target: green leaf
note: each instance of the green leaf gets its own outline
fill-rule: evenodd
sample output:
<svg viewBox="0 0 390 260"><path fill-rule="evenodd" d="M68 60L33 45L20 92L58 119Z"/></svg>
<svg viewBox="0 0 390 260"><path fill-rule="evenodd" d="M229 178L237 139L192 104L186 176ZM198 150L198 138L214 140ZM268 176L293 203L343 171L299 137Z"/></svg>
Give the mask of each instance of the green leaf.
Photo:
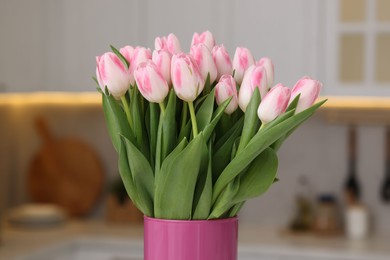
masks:
<svg viewBox="0 0 390 260"><path fill-rule="evenodd" d="M102 99L103 109L107 128L113 144L116 151L119 152L121 142L120 138L120 134L124 136L133 142L135 142L135 138L133 133L127 121L126 114L112 95L107 95L103 94Z"/></svg>
<svg viewBox="0 0 390 260"><path fill-rule="evenodd" d="M152 167L153 167L156 154L157 136L159 121L159 111L158 104L154 103L149 103L149 117L150 127L149 131L150 149L150 161L152 161L153 162Z"/></svg>
<svg viewBox="0 0 390 260"><path fill-rule="evenodd" d="M122 139L122 144L126 146L127 157L133 177L134 183L138 193L143 205L153 214L154 185L154 177L152 169L148 161L140 151L127 139L124 136Z"/></svg>
<svg viewBox="0 0 390 260"><path fill-rule="evenodd" d="M208 150L203 150L202 161L201 167L200 171L195 190L193 208L194 213L193 214L192 219L207 219L210 213L212 197L212 148L211 142L210 141Z"/></svg>
<svg viewBox="0 0 390 260"><path fill-rule="evenodd" d="M130 66L130 65L126 58L121 54L119 50L118 50L112 45L110 45L110 46L112 50L118 57L127 68L128 70Z"/></svg>
<svg viewBox="0 0 390 260"><path fill-rule="evenodd" d="M179 153L175 156L168 156L164 161L162 165L158 182L156 186L155 199L155 218L172 219L178 219L188 220L191 218L194 193L197 178L199 173L203 148L207 149L202 133L200 133Z"/></svg>
<svg viewBox="0 0 390 260"><path fill-rule="evenodd" d="M207 97L200 107L196 114L196 118L198 126L198 131L203 131L205 127L209 124L212 118L214 109L214 101L215 99L214 90L209 93Z"/></svg>
<svg viewBox="0 0 390 260"><path fill-rule="evenodd" d="M163 122L162 129L163 127L162 134L162 145L161 160L164 160L167 155L173 150L176 144L176 134L177 129L175 116L176 112L176 100L177 98L175 93L173 89L170 92L168 101L165 112L162 118Z"/></svg>
<svg viewBox="0 0 390 260"><path fill-rule="evenodd" d="M215 184L213 192L213 201L214 203L226 186L262 152L269 146L285 134L298 125L310 117L326 100L324 100L301 112L270 128L264 129L259 131L252 139L245 148L245 152L237 154L237 155L223 171Z"/></svg>
<svg viewBox="0 0 390 260"><path fill-rule="evenodd" d="M209 219L213 219L222 217L233 205L233 199L237 192L238 192L240 185L240 179L236 178L227 185L225 189L222 193L218 198L214 204Z"/></svg>
<svg viewBox="0 0 390 260"><path fill-rule="evenodd" d="M229 104L232 98L231 96L229 99L228 99L219 106L218 107L213 114L211 122L204 128L203 135L205 140L207 141L210 137L213 132L215 127L219 121L224 112L226 108Z"/></svg>
<svg viewBox="0 0 390 260"><path fill-rule="evenodd" d="M258 88L255 88L253 94L245 112L245 119L243 128L241 136L240 142L237 153L240 153L245 147L248 144L251 139L255 134L259 128L260 122L257 112L260 102L261 96L260 98L260 93Z"/></svg>
<svg viewBox="0 0 390 260"><path fill-rule="evenodd" d="M242 201L242 202L235 204L231 209L229 213L228 217L233 217L237 215L245 203L245 201Z"/></svg>
<svg viewBox="0 0 390 260"><path fill-rule="evenodd" d="M100 85L96 77L94 75L92 78L95 83L96 83L98 87L98 92L99 90L102 94L101 90Z"/></svg>
<svg viewBox="0 0 390 260"><path fill-rule="evenodd" d="M208 73L206 79L204 88L203 92L206 96L208 94L212 91L211 89L210 74L211 73Z"/></svg>
<svg viewBox="0 0 390 260"><path fill-rule="evenodd" d="M184 128L181 131L179 135L178 140L179 141L183 140L184 138L189 139L190 139L191 132L192 126L190 122L191 121L188 121Z"/></svg>
<svg viewBox="0 0 390 260"><path fill-rule="evenodd" d="M184 149L188 144L188 142L186 138L184 138L175 148L165 159L163 162L164 169L165 168L170 168L171 166L171 164L179 153L184 150ZM154 181L155 189L157 190L161 190L158 188L157 187L162 185L161 180L161 174L157 173L156 172ZM161 195L163 194L158 194Z"/></svg>
<svg viewBox="0 0 390 260"><path fill-rule="evenodd" d="M231 155L233 146L236 139L240 134L241 133L240 128L236 128L236 129L226 141L215 153L213 157L213 183L215 183L218 178L223 170L229 163L231 160Z"/></svg>
<svg viewBox="0 0 390 260"><path fill-rule="evenodd" d="M272 148L267 148L257 157L253 161L249 167L244 173L240 174L240 187L238 191L233 200L234 203L237 203L245 201L248 199L253 198L259 196L265 192L274 182L278 167L278 159L276 154Z"/></svg>
<svg viewBox="0 0 390 260"><path fill-rule="evenodd" d="M226 133L215 143L214 148L216 150L218 150L230 137L237 129L241 134L242 130L241 132L243 125L244 121L244 117L241 117Z"/></svg>
<svg viewBox="0 0 390 260"><path fill-rule="evenodd" d="M148 216L153 217L152 212L143 202L139 196L139 194L134 183L133 177L130 168L126 151L125 145L121 144L119 148L119 158L118 162L119 172L123 183L128 194L132 201L138 209Z"/></svg>
<svg viewBox="0 0 390 260"><path fill-rule="evenodd" d="M295 110L297 105L298 105L299 100L300 96L300 95L299 93L289 105L286 110L286 112L293 110Z"/></svg>
<svg viewBox="0 0 390 260"><path fill-rule="evenodd" d="M145 140L143 136L144 130L143 119L142 121L143 116L141 113L139 96L139 92L137 88L133 88L129 91L131 91L130 100L130 113L132 113L133 125L133 130L136 137L137 143L137 147L141 149L145 156L149 156L149 153L145 154L145 148L143 148L145 145ZM149 146L148 142L147 143Z"/></svg>

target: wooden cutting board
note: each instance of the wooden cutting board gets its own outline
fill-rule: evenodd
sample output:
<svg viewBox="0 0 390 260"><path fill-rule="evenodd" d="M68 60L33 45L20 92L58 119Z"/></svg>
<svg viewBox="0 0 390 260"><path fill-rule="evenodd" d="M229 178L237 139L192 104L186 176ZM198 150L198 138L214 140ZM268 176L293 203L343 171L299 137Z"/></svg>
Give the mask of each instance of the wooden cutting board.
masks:
<svg viewBox="0 0 390 260"><path fill-rule="evenodd" d="M45 120L39 117L36 121L37 131L43 142L42 146L34 156L29 167L27 178L27 188L33 202L48 203L53 203L64 208L70 216L77 217L84 216L89 213L98 199L102 191L104 180L104 174L102 164L96 152L90 146L78 139L70 137L64 138L54 138L49 129Z"/></svg>

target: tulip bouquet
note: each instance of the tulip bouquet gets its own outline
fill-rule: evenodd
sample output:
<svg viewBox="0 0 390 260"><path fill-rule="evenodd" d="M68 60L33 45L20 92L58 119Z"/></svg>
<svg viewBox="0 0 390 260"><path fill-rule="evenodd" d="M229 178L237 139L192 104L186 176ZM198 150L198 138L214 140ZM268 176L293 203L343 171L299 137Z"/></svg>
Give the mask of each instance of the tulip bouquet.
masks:
<svg viewBox="0 0 390 260"><path fill-rule="evenodd" d="M119 171L128 194L136 206L147 216L156 218L181 220L226 218L237 214L247 199L262 195L277 179L278 158L276 153L283 142L297 127L312 115L325 101L314 104L321 87L321 83L308 77L301 78L291 90L279 83L273 86L274 72L273 64L268 57L256 61L248 49L238 47L232 61L223 45L216 45L212 34L208 31L194 34L189 53L184 53L176 36L172 34L155 39L155 51L142 47L125 46L119 50L111 46L112 52L108 52L97 58L96 81L102 94L102 102L106 121L113 144L119 155Z"/></svg>

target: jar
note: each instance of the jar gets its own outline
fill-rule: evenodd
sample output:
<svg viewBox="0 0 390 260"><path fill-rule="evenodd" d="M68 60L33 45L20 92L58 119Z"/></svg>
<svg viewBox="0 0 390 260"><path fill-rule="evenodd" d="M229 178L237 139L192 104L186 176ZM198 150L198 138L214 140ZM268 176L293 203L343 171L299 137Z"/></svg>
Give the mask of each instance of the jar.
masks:
<svg viewBox="0 0 390 260"><path fill-rule="evenodd" d="M334 235L340 233L340 224L339 217L336 200L334 196L330 195L320 195L317 200L317 206L316 215L313 228L316 233L320 235Z"/></svg>

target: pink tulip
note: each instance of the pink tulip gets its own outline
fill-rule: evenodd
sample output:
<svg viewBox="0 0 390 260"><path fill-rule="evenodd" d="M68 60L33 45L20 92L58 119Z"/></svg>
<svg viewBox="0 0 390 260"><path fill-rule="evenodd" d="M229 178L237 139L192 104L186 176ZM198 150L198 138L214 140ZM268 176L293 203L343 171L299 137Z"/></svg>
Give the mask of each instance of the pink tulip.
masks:
<svg viewBox="0 0 390 260"><path fill-rule="evenodd" d="M120 48L119 52L122 54L129 64L131 64L134 51L134 47L128 45L121 48ZM130 84L131 86L134 85L134 77L132 72L131 71L129 66L129 68L130 80Z"/></svg>
<svg viewBox="0 0 390 260"><path fill-rule="evenodd" d="M237 47L235 53L233 60L233 64L234 78L236 80L237 84L241 84L243 79L244 74L248 67L255 64L255 62L254 58L249 49L241 47Z"/></svg>
<svg viewBox="0 0 390 260"><path fill-rule="evenodd" d="M197 64L200 70L203 79L206 80L208 74L210 74L210 82L212 83L216 80L217 76L217 68L214 61L211 53L207 46L205 44L199 43L201 44L193 45L191 48L190 53Z"/></svg>
<svg viewBox="0 0 390 260"><path fill-rule="evenodd" d="M274 76L274 66L271 60L267 57L263 57L258 61L256 65L264 67L267 75L267 82L268 88L271 88L272 84L273 86Z"/></svg>
<svg viewBox="0 0 390 260"><path fill-rule="evenodd" d="M139 47L139 46L134 49L132 57L130 64L130 73L131 71L132 75L138 66L140 64L149 60L151 60L152 56L151 50L143 47Z"/></svg>
<svg viewBox="0 0 390 260"><path fill-rule="evenodd" d="M290 89L286 87L279 83L274 87L270 90L261 102L258 109L258 115L263 124L266 124L272 121L280 115L285 112L290 98L291 93Z"/></svg>
<svg viewBox="0 0 390 260"><path fill-rule="evenodd" d="M199 70L198 66L191 56L183 53L173 55L171 66L171 77L174 89L177 96L184 101L191 102L195 100L197 96L201 93L204 87L204 82Z"/></svg>
<svg viewBox="0 0 390 260"><path fill-rule="evenodd" d="M171 62L172 56L169 52L162 50L154 50L152 56L152 60L156 65L161 74L163 75L169 86L170 84L171 86Z"/></svg>
<svg viewBox="0 0 390 260"><path fill-rule="evenodd" d="M97 65L96 72L97 79L100 86L103 91L107 85L109 91L116 99L120 99L126 92L129 89L130 85L131 76L126 66L115 54L111 52L107 52L101 56L96 58Z"/></svg>
<svg viewBox="0 0 390 260"><path fill-rule="evenodd" d="M215 45L215 41L214 37L210 31L206 31L200 34L196 33L193 34L191 45L192 46L193 46L201 43L206 45L209 50L211 51Z"/></svg>
<svg viewBox="0 0 390 260"><path fill-rule="evenodd" d="M237 109L238 105L238 101L236 83L234 79L231 75L223 75L220 79L218 83L215 88L215 95L217 104L220 105L229 98L232 97L232 98L229 104L225 110L226 115L227 114L231 114Z"/></svg>
<svg viewBox="0 0 390 260"><path fill-rule="evenodd" d="M134 47L128 45L123 47L118 51L125 57L125 58L129 63L130 65L134 51Z"/></svg>
<svg viewBox="0 0 390 260"><path fill-rule="evenodd" d="M246 108L249 103L254 91L256 87L259 89L261 98L265 97L268 90L267 83L266 71L265 71L264 67L252 65L246 71L243 78L239 93L239 105L242 111L246 112Z"/></svg>
<svg viewBox="0 0 390 260"><path fill-rule="evenodd" d="M180 43L178 39L175 35L171 33L166 37L156 37L155 40L155 49L158 50L164 50L169 52L173 55L182 52Z"/></svg>
<svg viewBox="0 0 390 260"><path fill-rule="evenodd" d="M309 107L314 103L317 98L322 87L322 83L316 80L311 79L311 78L306 76L306 77L301 78L295 85L292 90L290 101L290 103L294 100L296 96L300 94L300 97L296 108L295 113L298 113L304 110Z"/></svg>
<svg viewBox="0 0 390 260"><path fill-rule="evenodd" d="M163 76L159 71L156 65L151 61L146 61L148 62L141 63L134 72L134 76L139 90L145 99L151 102L158 103L163 102L169 91L169 88L167 83Z"/></svg>
<svg viewBox="0 0 390 260"><path fill-rule="evenodd" d="M231 60L227 51L223 45L219 45L214 47L212 50L212 53L214 61L217 67L218 74L217 75L217 80L219 80L222 75L227 74L232 74L232 64Z"/></svg>

